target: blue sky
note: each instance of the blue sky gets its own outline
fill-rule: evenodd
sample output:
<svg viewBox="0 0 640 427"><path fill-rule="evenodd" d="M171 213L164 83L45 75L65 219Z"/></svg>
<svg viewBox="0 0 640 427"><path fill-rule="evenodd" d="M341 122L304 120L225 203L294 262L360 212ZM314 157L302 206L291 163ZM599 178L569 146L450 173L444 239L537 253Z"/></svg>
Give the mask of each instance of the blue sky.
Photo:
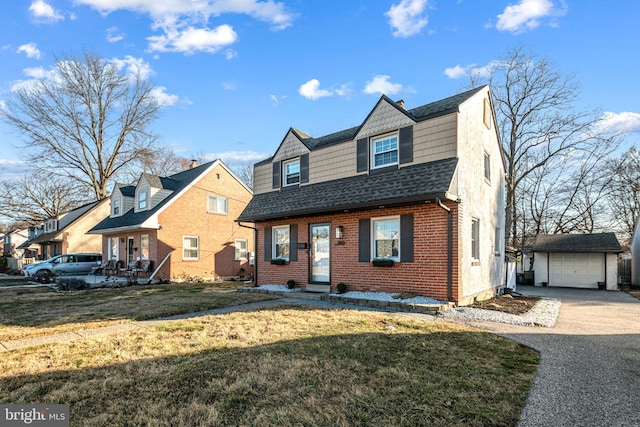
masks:
<svg viewBox="0 0 640 427"><path fill-rule="evenodd" d="M462 75L465 70L484 67L504 54L509 47L522 46L549 58L562 73L575 73L582 86L579 107L601 111L611 128L627 132L626 145L640 142L640 131L640 24L640 1L632 0L457 0L267 0L11 0L0 4L0 108L14 86L50 69L57 54L89 50L120 65L125 70L139 69L147 74L165 105L153 128L160 136L160 142L186 158L201 153L212 159L219 157L232 166L258 161L273 153L291 126L316 137L361 124L383 92L394 99L404 99L408 109L455 94L468 83ZM19 136L0 123L0 180L13 176L24 167Z"/></svg>

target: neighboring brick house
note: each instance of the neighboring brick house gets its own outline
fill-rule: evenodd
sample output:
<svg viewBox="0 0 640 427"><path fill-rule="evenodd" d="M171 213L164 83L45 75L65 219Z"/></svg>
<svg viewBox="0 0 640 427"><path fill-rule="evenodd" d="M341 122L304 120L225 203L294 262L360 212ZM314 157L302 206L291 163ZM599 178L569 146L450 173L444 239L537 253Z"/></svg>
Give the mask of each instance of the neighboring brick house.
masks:
<svg viewBox="0 0 640 427"><path fill-rule="evenodd" d="M48 259L56 255L72 253L101 253L101 237L85 234L109 214L109 198L104 200L91 202L72 210L47 219L43 225L43 232L33 238L28 242L31 249L35 244L40 246L41 259Z"/></svg>
<svg viewBox="0 0 640 427"><path fill-rule="evenodd" d="M322 292L335 291L337 283L344 282L349 290L391 292L406 291L442 300L463 303L492 296L504 280L504 165L489 88L485 86L410 110L383 95L361 125L315 139L291 127L273 156L254 165L254 197L238 220L254 222L258 235L256 255L258 284L283 284L292 279L307 290ZM391 261L391 268L377 266Z"/></svg>
<svg viewBox="0 0 640 427"><path fill-rule="evenodd" d="M140 260L152 261L155 268L160 267L156 277L177 280L184 280L192 278L213 279L223 277L253 274L248 260L253 249L253 230L239 225L235 220L251 199L251 191L220 159L165 177L143 173L135 185L116 185L111 195L111 211L108 217L94 227L89 233L102 235L102 253L105 260L117 259L126 265L130 262Z"/></svg>

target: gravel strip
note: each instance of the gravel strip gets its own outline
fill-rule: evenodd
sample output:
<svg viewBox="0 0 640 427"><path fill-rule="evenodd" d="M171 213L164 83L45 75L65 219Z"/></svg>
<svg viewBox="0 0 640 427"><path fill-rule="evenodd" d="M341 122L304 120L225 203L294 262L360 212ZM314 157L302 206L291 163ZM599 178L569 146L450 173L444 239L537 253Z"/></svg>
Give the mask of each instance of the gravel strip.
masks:
<svg viewBox="0 0 640 427"><path fill-rule="evenodd" d="M524 326L535 326L554 327L559 311L561 303L559 299L543 298L528 312L523 315L518 315L492 310L464 307L457 308L448 310L441 314L442 317L453 318L451 317L475 320L482 320L510 324Z"/></svg>

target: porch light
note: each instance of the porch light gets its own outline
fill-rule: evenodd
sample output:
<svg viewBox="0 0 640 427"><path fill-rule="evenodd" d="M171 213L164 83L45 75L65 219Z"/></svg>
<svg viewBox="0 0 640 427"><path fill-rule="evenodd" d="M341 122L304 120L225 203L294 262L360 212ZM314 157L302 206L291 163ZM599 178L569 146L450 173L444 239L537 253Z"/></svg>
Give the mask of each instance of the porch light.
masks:
<svg viewBox="0 0 640 427"><path fill-rule="evenodd" d="M337 226L335 230L335 235L336 239L342 239L343 237L343 226Z"/></svg>

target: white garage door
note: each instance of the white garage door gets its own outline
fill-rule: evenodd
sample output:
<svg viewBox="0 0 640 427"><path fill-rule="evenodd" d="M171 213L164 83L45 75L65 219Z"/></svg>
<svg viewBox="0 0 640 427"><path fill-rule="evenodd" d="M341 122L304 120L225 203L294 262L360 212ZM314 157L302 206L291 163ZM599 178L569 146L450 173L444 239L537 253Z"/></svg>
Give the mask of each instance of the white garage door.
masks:
<svg viewBox="0 0 640 427"><path fill-rule="evenodd" d="M601 253L550 253L550 275L549 286L584 288L598 288L597 282L605 282L605 256Z"/></svg>

